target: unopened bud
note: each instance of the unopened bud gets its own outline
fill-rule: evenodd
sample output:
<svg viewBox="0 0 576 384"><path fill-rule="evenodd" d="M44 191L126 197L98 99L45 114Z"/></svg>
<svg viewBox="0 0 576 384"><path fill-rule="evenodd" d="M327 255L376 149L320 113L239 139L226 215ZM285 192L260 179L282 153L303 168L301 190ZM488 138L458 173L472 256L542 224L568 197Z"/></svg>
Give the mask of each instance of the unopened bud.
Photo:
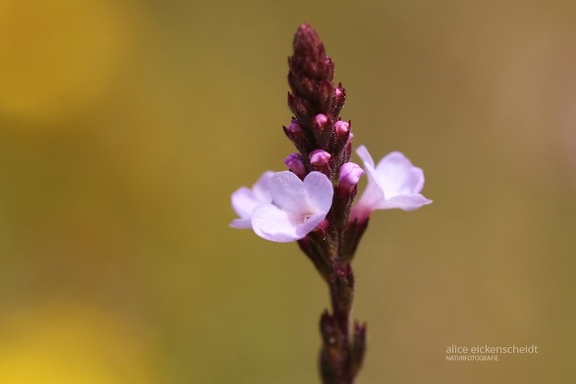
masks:
<svg viewBox="0 0 576 384"><path fill-rule="evenodd" d="M310 163L315 167L318 168L323 168L327 166L331 157L330 153L327 152L321 149L316 149L311 152L309 156Z"/></svg>
<svg viewBox="0 0 576 384"><path fill-rule="evenodd" d="M339 172L339 183L338 188L342 190L349 190L356 186L364 172L362 168L358 164L351 162L347 162L340 167Z"/></svg>
<svg viewBox="0 0 576 384"><path fill-rule="evenodd" d="M300 154L296 153L292 153L285 158L284 163L288 168L300 178L303 179L307 174L305 165L303 160Z"/></svg>
<svg viewBox="0 0 576 384"><path fill-rule="evenodd" d="M338 98L343 96L344 92L341 84L338 84L340 85L336 88L335 89L334 94L334 98Z"/></svg>
<svg viewBox="0 0 576 384"><path fill-rule="evenodd" d="M335 132L338 135L344 135L348 133L350 124L347 122L340 120L336 122L334 126Z"/></svg>
<svg viewBox="0 0 576 384"><path fill-rule="evenodd" d="M300 126L296 120L292 120L290 125L287 127L286 128L287 131L294 134L298 134L302 132L302 130Z"/></svg>
<svg viewBox="0 0 576 384"><path fill-rule="evenodd" d="M314 121L314 126L317 128L324 128L328 125L329 121L328 117L326 115L322 114L319 114L315 116Z"/></svg>

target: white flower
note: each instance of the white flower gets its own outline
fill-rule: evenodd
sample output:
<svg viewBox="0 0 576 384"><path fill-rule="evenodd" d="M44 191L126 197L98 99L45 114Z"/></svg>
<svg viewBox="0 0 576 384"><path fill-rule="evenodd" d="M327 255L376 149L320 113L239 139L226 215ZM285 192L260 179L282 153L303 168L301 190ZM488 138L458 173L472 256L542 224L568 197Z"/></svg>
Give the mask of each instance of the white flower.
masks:
<svg viewBox="0 0 576 384"><path fill-rule="evenodd" d="M232 197L232 203L235 210L242 217L232 222L232 226L238 228L250 228L246 221L249 211L251 226L257 235L267 240L279 242L288 242L301 239L316 228L326 216L332 204L333 188L331 181L323 174L319 172L310 172L302 182L294 173L286 171L273 174L268 180L266 192L271 196L269 200L253 198L257 189L262 187L262 177L251 192L248 188L237 190Z"/></svg>
<svg viewBox="0 0 576 384"><path fill-rule="evenodd" d="M422 169L413 166L409 159L399 152L392 152L380 160L377 167L365 146L361 146L355 151L364 163L364 168L368 177L368 183L366 189L359 200L352 208L351 219L356 219L360 222L367 220L373 210L380 209L387 209L398 208L408 211L417 209L432 202L420 193L424 185L424 175Z"/></svg>
<svg viewBox="0 0 576 384"><path fill-rule="evenodd" d="M269 191L272 197L272 203L258 206L252 214L252 226L257 235L265 239L278 242L287 242L301 239L317 227L320 222L325 218L332 204L333 187L328 177L319 172L310 172L302 182L293 172L285 171L274 174L268 183Z"/></svg>

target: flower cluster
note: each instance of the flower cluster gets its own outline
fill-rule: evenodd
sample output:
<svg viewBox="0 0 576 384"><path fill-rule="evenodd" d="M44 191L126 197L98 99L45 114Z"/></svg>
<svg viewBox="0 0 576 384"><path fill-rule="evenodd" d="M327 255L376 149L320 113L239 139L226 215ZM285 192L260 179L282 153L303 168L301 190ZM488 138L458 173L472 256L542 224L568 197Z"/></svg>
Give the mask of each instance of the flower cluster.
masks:
<svg viewBox="0 0 576 384"><path fill-rule="evenodd" d="M303 23L296 33L293 44L294 52L289 59L288 82L291 90L288 95L288 104L293 114L291 122L283 131L297 149L283 160L288 169L280 172L265 171L252 188L243 187L232 193L232 206L238 216L230 225L235 228L250 229L264 239L277 242L297 241L300 248L309 258L329 286L333 313L325 312L320 321L323 344L320 356L320 369L324 383L348 384L352 382L362 363L365 347L366 325L355 324L350 334L349 319L353 297L354 279L350 264L373 210L397 208L410 211L432 202L420 194L424 184L423 170L416 167L401 152L392 152L381 159L376 165L367 149L361 145L356 151L364 166L351 162L353 136L351 122L342 120L339 116L347 97L342 84L334 85L334 65L314 29ZM365 173L368 185L355 204L358 182Z"/></svg>
<svg viewBox="0 0 576 384"><path fill-rule="evenodd" d="M432 202L420 193L424 184L424 177L422 169L414 166L406 156L399 152L392 152L381 159L377 167L365 146L360 146L356 151L364 164L364 169L352 162L344 163L339 169L338 185L334 186L325 174L315 171L306 174L305 166L299 155L291 154L285 161L291 171L272 172L267 170L251 188L241 187L232 194L232 207L239 216L229 225L234 228L245 229L252 228L256 234L267 240L279 242L288 242L302 239L315 229L326 217L331 208L335 188L342 194L353 189L365 172L368 177L367 187L357 203L351 207L350 221L361 224L366 222L374 210L397 208L407 211L414 210ZM297 176L303 176L303 180Z"/></svg>

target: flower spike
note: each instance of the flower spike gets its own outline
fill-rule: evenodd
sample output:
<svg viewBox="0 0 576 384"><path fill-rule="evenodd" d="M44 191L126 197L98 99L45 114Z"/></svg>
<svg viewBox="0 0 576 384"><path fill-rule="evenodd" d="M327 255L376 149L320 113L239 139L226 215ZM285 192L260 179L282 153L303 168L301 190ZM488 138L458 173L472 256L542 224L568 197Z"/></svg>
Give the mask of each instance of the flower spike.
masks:
<svg viewBox="0 0 576 384"><path fill-rule="evenodd" d="M285 136L294 144L296 151L283 159L289 170L280 172L265 172L251 189L243 187L232 193L232 206L239 217L229 225L235 228L251 228L261 238L276 242L296 242L327 284L330 295L331 307L322 314L320 321L322 344L319 359L320 374L323 384L353 384L363 362L366 349L366 325L358 322L351 323L350 316L354 294L354 276L351 263L368 224L370 215L374 210L396 208L412 210L432 202L420 194L424 184L423 170L416 167L400 152L393 152L386 156L376 165L367 149L363 145L356 150L363 163L363 167L350 161L354 136L351 121L342 120L340 113L346 100L347 94L342 84L334 85L335 67L316 31L309 24L300 24L293 41L293 54L289 58L288 91L288 105L293 115L289 125L283 127ZM354 204L358 191L360 179L366 173L367 185L360 199Z"/></svg>

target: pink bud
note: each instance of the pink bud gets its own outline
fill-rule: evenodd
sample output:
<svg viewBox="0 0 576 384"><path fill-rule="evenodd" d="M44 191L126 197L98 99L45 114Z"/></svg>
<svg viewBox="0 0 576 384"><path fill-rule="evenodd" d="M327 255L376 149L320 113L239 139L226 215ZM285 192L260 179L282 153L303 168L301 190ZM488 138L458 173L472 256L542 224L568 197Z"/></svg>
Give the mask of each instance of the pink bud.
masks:
<svg viewBox="0 0 576 384"><path fill-rule="evenodd" d="M341 85L335 89L334 93L334 97L338 98L338 97L342 96L343 92L342 87L341 89Z"/></svg>
<svg viewBox="0 0 576 384"><path fill-rule="evenodd" d="M328 164L331 157L331 155L327 152L321 149L316 149L311 152L309 156L310 163L315 167L320 168L324 167Z"/></svg>
<svg viewBox="0 0 576 384"><path fill-rule="evenodd" d="M326 115L322 114L319 114L315 116L314 121L314 126L318 128L324 128L328 125L329 121L328 117Z"/></svg>
<svg viewBox="0 0 576 384"><path fill-rule="evenodd" d="M344 121L340 120L336 122L334 126L336 134L341 135L348 133L350 124Z"/></svg>

